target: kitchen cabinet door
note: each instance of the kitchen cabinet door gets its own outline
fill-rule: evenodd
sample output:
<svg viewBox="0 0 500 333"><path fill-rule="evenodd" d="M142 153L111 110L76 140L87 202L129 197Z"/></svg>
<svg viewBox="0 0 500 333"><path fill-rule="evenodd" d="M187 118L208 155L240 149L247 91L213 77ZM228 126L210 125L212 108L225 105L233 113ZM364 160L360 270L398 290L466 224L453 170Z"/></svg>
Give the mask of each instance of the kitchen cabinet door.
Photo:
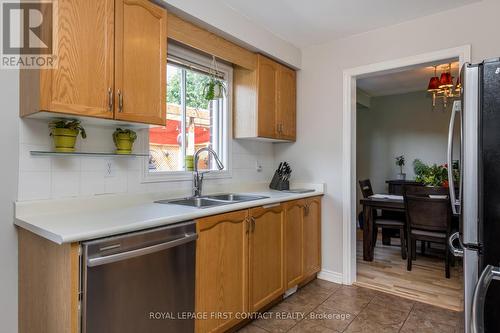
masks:
<svg viewBox="0 0 500 333"><path fill-rule="evenodd" d="M166 117L166 79L167 35L167 11L147 0L116 0L116 24L115 105L115 119L152 124L165 125Z"/></svg>
<svg viewBox="0 0 500 333"><path fill-rule="evenodd" d="M304 200L297 200L295 201L291 201L284 204L285 214L285 265L285 285L286 289L290 288L300 283L303 277L303 266L304 262L303 257L303 231L304 209Z"/></svg>
<svg viewBox="0 0 500 333"><path fill-rule="evenodd" d="M305 200L304 219L304 277L310 276L320 271L321 267L321 197L314 197Z"/></svg>
<svg viewBox="0 0 500 333"><path fill-rule="evenodd" d="M249 211L250 224L249 243L249 297L250 311L257 311L284 293L284 288L284 213L281 205L277 205L272 207L260 207L254 208Z"/></svg>
<svg viewBox="0 0 500 333"><path fill-rule="evenodd" d="M263 56L258 55L257 60L257 95L258 101L257 105L258 109L258 136L265 138L277 138L277 133L278 129L277 118L278 74L279 64Z"/></svg>
<svg viewBox="0 0 500 333"><path fill-rule="evenodd" d="M295 141L296 137L296 73L295 71L284 66L280 65L278 73L278 135L280 139L291 141Z"/></svg>
<svg viewBox="0 0 500 333"><path fill-rule="evenodd" d="M248 304L248 227L247 219L248 210L203 218L197 221L197 226L199 237L197 241L196 258L196 290L195 309L197 313L210 313L208 314L246 312ZM239 321L235 318L217 318L209 316L207 320L196 320L195 329L196 333L217 332L224 332Z"/></svg>
<svg viewBox="0 0 500 333"><path fill-rule="evenodd" d="M22 116L42 110L70 114L103 118L113 118L112 97L114 86L114 0L94 0L82 1L58 0L57 53L58 65L56 69L30 70L23 70L21 84L21 91L25 83L27 90L39 89L39 94L34 95L32 91L26 91L27 97L34 96L39 96L40 100L32 102L38 107L32 107L21 112ZM41 76L36 78L36 72Z"/></svg>

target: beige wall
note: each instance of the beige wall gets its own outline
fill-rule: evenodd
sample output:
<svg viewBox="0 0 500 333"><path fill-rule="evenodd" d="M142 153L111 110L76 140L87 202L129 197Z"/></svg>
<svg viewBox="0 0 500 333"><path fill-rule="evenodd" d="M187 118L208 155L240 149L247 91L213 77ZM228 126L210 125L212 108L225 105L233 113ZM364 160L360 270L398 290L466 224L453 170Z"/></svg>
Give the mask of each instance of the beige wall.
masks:
<svg viewBox="0 0 500 333"><path fill-rule="evenodd" d="M266 29L256 24L219 0L162 0L173 12L182 16L188 16L193 17L204 27L221 35L230 40L256 51L260 52L277 59L296 68L301 68L301 53L300 49L279 37L271 33Z"/></svg>
<svg viewBox="0 0 500 333"><path fill-rule="evenodd" d="M298 114L297 143L278 145L275 150L277 160L289 160L294 171L294 178L308 181L325 182L327 186L326 194L323 201L323 269L335 273L342 273L342 181L344 176L342 172L342 77L344 69L415 55L468 44L472 45L472 60L476 61L500 55L500 44L496 35L500 28L500 0L484 0L478 3L407 22L321 45L313 46L302 50L302 69L298 75ZM436 22L450 22L450 33L436 32Z"/></svg>
<svg viewBox="0 0 500 333"><path fill-rule="evenodd" d="M395 179L400 170L395 164L395 156L405 155L406 163L403 172L407 174L407 179L415 179L412 163L416 158L420 159L425 163L431 163L442 164L446 163L446 154L451 104L446 112L438 111L432 111L431 99L426 91L403 94L377 97L371 98L371 108L358 108L357 115L357 150L357 180L364 179L370 179L375 193L387 193L387 187L385 181L389 179Z"/></svg>
<svg viewBox="0 0 500 333"><path fill-rule="evenodd" d="M14 224L14 214L13 203L17 196L19 131L18 116L19 104L18 89L19 79L18 70L0 70L0 99L1 103L0 116L0 122L2 126L0 132L0 151L2 152L0 174L0 332L17 333L17 287L18 283L17 264L17 236Z"/></svg>

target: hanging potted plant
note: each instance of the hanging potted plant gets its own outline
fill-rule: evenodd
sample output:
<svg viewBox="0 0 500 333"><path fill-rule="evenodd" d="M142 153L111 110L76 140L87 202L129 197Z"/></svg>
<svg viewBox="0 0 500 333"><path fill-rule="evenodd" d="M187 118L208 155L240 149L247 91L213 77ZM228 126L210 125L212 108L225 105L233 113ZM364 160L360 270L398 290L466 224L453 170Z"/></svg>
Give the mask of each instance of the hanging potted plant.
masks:
<svg viewBox="0 0 500 333"><path fill-rule="evenodd" d="M205 83L203 90L203 96L205 100L210 101L217 99L223 98L226 94L226 89L225 82L220 79L216 60L213 56L212 67L210 73L210 77L209 81Z"/></svg>
<svg viewBox="0 0 500 333"><path fill-rule="evenodd" d="M56 152L75 152L75 146L78 134L82 134L81 135L84 140L86 137L86 133L79 120L54 120L49 123L49 128L51 129L50 136L52 136Z"/></svg>
<svg viewBox="0 0 500 333"><path fill-rule="evenodd" d="M397 179L400 180L404 180L406 179L406 175L407 174L403 173L403 168L405 164L405 159L404 155L399 156L395 157L396 163L396 165L400 168L400 172L397 176Z"/></svg>
<svg viewBox="0 0 500 333"><path fill-rule="evenodd" d="M125 129L117 128L113 134L113 140L117 149L116 150L116 154L131 154L134 143L137 137L137 133L130 129Z"/></svg>

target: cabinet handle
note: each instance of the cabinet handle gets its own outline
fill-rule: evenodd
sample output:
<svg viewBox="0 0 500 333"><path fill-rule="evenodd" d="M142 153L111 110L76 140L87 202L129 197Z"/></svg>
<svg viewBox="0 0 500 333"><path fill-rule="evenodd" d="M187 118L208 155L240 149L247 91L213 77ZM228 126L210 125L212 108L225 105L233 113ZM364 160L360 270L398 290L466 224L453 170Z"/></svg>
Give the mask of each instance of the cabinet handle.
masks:
<svg viewBox="0 0 500 333"><path fill-rule="evenodd" d="M310 204L305 204L304 207L304 216L308 216L309 214L309 208Z"/></svg>
<svg viewBox="0 0 500 333"><path fill-rule="evenodd" d="M110 88L108 88L108 111L111 112L113 111L114 102L113 101L113 90Z"/></svg>
<svg viewBox="0 0 500 333"><path fill-rule="evenodd" d="M277 124L277 131L279 135L280 133L280 124Z"/></svg>
<svg viewBox="0 0 500 333"><path fill-rule="evenodd" d="M247 234L249 233L250 229L250 224L251 222L249 217L248 217L246 218L245 219L245 229Z"/></svg>
<svg viewBox="0 0 500 333"><path fill-rule="evenodd" d="M118 111L119 113L123 112L123 94L120 89L119 91L118 89Z"/></svg>
<svg viewBox="0 0 500 333"><path fill-rule="evenodd" d="M251 231L254 232L255 230L255 226L256 224L255 219L254 217L250 217L251 225Z"/></svg>

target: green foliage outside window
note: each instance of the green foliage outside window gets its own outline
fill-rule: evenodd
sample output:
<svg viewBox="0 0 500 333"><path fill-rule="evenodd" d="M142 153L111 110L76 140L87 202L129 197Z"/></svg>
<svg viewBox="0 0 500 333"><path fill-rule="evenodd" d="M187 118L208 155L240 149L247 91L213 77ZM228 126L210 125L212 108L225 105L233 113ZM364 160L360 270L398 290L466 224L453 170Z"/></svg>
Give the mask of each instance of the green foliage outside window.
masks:
<svg viewBox="0 0 500 333"><path fill-rule="evenodd" d="M199 108L200 109L208 109L209 102L204 97L203 93L205 85L210 81L210 76L190 71L186 71L186 99L187 107ZM181 91L180 87L181 81L181 71L176 71L169 79L169 85L167 88L167 103L180 104L181 102Z"/></svg>

